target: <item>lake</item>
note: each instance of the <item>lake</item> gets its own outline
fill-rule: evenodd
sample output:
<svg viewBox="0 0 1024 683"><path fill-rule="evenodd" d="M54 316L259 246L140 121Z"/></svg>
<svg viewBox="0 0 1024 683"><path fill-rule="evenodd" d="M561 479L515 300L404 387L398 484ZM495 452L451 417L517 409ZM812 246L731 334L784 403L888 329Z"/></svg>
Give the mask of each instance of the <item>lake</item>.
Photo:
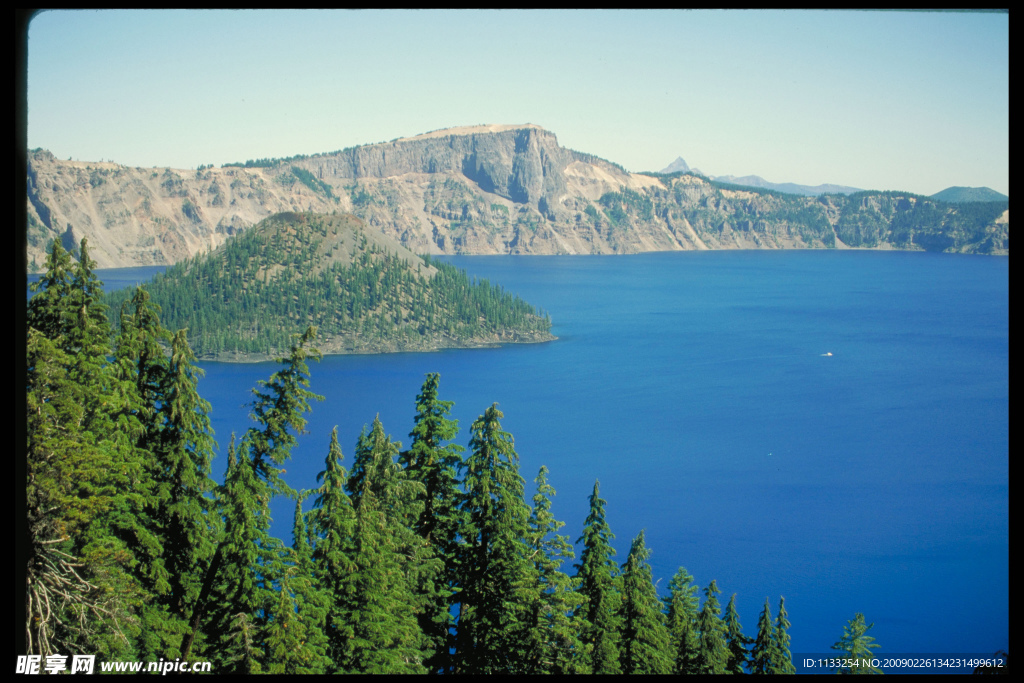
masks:
<svg viewBox="0 0 1024 683"><path fill-rule="evenodd" d="M752 638L766 596L775 616L780 594L786 599L794 657L827 655L857 611L864 614L883 656L899 653L991 653L1008 647L1008 258L921 253L840 251L717 251L608 256L447 257L472 276L486 277L552 314L557 342L419 354L329 357L311 365L312 389L327 399L315 404L285 477L295 489L314 488L335 425L349 467L359 431L379 414L387 432L408 446L416 395L427 372L441 373L440 398L454 401L464 447L471 422L495 401L504 413L503 427L513 434L529 498L539 466L547 465L556 495L552 509L572 541L579 538L594 480L599 480L620 563L643 528L661 596L678 566L685 566L702 588L716 579L723 607L734 592L745 633ZM269 377L275 364L205 363L200 392L213 404L212 420L221 447L213 471L222 479L229 435L249 427L244 406L257 379ZM289 543L294 503L280 499L273 504L274 532Z"/></svg>

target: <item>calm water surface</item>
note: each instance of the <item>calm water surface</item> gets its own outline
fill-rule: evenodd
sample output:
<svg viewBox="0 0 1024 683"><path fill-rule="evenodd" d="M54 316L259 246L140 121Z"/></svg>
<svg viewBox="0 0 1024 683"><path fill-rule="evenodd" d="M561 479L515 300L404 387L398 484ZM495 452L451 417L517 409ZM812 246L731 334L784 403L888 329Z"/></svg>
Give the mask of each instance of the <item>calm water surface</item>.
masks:
<svg viewBox="0 0 1024 683"><path fill-rule="evenodd" d="M504 286L551 313L558 342L419 354L329 357L311 365L313 389L327 398L313 410L285 478L297 489L314 487L335 425L349 467L356 438L378 413L388 433L408 445L416 395L427 372L441 372L440 398L453 401L462 430L457 442L468 445L470 423L494 401L504 413L503 427L514 435L529 495L539 466L547 464L557 495L552 509L572 541L580 535L594 481L598 479L621 562L634 536L644 529L660 594L677 568L684 565L701 587L716 579L723 606L734 592L746 634L752 637L766 596L775 615L780 595L785 596L794 653L826 654L857 611L864 613L882 653L991 653L1008 647L1008 258L895 252L741 252L729 251L581 257L454 257L449 262ZM256 380L268 377L276 365L207 363L200 390L211 403L220 451L213 467L222 479L228 439L249 427L245 405ZM278 500L273 508L275 534L289 542L293 504Z"/></svg>

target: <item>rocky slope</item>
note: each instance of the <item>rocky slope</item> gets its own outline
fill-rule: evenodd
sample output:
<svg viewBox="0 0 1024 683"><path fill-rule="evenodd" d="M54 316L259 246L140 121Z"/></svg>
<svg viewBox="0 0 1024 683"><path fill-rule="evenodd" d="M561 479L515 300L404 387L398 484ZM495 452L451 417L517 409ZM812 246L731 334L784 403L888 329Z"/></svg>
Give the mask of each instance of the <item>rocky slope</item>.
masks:
<svg viewBox="0 0 1024 683"><path fill-rule="evenodd" d="M128 168L114 163L60 161L43 149L28 154L28 267L42 265L44 250L51 239L62 239L68 248L87 235L99 267L166 264L217 246L234 234L278 212L351 212L418 254L601 254L686 249L867 247L1008 253L1008 204L997 210L973 211L968 221L961 207L905 193L860 193L850 196L801 197L716 183L694 174L631 174L612 162L559 146L554 134L532 124L513 126L481 126L451 129L323 154L197 170ZM920 230L901 219L927 215L929 223Z"/></svg>

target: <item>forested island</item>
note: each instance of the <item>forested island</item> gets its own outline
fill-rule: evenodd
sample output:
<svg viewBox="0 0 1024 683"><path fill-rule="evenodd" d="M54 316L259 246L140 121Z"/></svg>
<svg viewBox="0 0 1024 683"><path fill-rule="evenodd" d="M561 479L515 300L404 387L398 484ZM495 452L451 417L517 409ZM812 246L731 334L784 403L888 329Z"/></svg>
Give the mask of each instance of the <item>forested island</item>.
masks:
<svg viewBox="0 0 1024 683"><path fill-rule="evenodd" d="M168 330L147 291L139 287L118 310L115 334L84 240L76 263L55 240L27 311L27 562L23 653L36 656L94 654L101 672L114 663L153 662L186 670L194 662L209 662L213 673L794 673L785 601L780 597L775 614L767 597L753 637L745 636L732 596L723 611L714 579L702 590L681 566L661 597L653 581L643 531L619 565L598 484L593 488L578 555L549 508L554 491L542 466L529 499L512 438L495 403L470 425L468 449L456 444L460 426L449 417L453 403L440 398L438 374L428 374L410 409L415 416L408 449L391 439L378 419L358 437L349 469L334 430L318 477L297 491L281 478L313 400L308 362L319 358L314 327L294 336L276 371L253 389L250 429L230 443L222 486L212 479L214 447L208 404L199 394L197 363L184 330ZM837 626L837 658L870 658L876 645L862 613ZM278 495L296 501L291 543L270 536L269 502Z"/></svg>
<svg viewBox="0 0 1024 683"><path fill-rule="evenodd" d="M535 342L552 340L550 318L497 284L474 280L453 266L414 254L354 216L284 213L269 218L209 253L181 261L144 287L169 328L187 330L189 344L200 358L249 361L267 359L288 352L291 336L313 325L320 331L319 348L325 353L370 353L481 346L507 342ZM123 290L105 295L104 304L116 311L134 294Z"/></svg>

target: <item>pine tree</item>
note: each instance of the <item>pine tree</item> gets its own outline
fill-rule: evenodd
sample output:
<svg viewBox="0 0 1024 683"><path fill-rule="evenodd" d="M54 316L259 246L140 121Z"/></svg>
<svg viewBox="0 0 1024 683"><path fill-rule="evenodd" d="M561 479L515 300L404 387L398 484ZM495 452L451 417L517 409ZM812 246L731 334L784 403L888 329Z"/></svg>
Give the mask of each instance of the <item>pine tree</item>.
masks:
<svg viewBox="0 0 1024 683"><path fill-rule="evenodd" d="M873 665L872 660L874 656L873 650L879 647L874 638L866 634L875 624L867 625L863 613L856 613L855 618L844 627L843 637L833 645L832 649L840 651L843 659L848 660L854 665L837 669L837 673L846 674L882 674L881 670Z"/></svg>
<svg viewBox="0 0 1024 683"><path fill-rule="evenodd" d="M295 494L280 478L280 466L288 459L296 438L289 430L301 432L305 424L304 413L309 410L308 400L321 398L309 390L307 356L319 357L319 350L305 348L315 337L315 329L311 328L296 338L288 357L280 361L283 367L253 389L255 397L251 416L259 425L248 430L242 440L236 463L230 468L222 489L225 513L225 538L217 552L223 556L210 567L219 566L208 629L208 657L229 672L240 672L253 657L263 670L268 655L266 641L268 620L279 600L272 590L284 572L282 543L269 535L270 518L269 501L277 493ZM238 614L247 615L244 622L238 622ZM236 626L240 623L246 627L241 632Z"/></svg>
<svg viewBox="0 0 1024 683"><path fill-rule="evenodd" d="M422 670L427 648L417 618L424 610L422 598L414 592L422 576L436 574L440 568L430 553L426 541L411 529L420 517L424 485L408 478L406 473L394 459L400 450L400 443L394 442L385 433L378 415L368 434L364 429L357 443L355 461L347 485L357 520L353 560L357 566L353 579L360 585L350 593L349 618L354 628L353 651L348 659L351 670L380 673L409 673ZM394 653L380 651L402 649L400 661Z"/></svg>
<svg viewBox="0 0 1024 683"><path fill-rule="evenodd" d="M197 367L184 330L180 330L172 337L168 370L161 391L160 413L163 417L158 450L160 457L160 500L164 502L161 519L165 532L164 548L167 558L166 564L170 579L170 606L173 612L187 619L198 597L202 577L214 551L213 543L220 526L211 520L214 516L210 494L216 486L210 477L214 447L213 434L209 416L210 404L198 394L198 381L204 372Z"/></svg>
<svg viewBox="0 0 1024 683"><path fill-rule="evenodd" d="M575 565L579 582L579 591L587 599L584 607L588 625L581 640L590 651L590 670L596 674L621 674L619 646L621 635L620 607L621 603L618 565L611 559L617 553L610 543L614 537L605 519L605 501L599 497L599 482L595 482L593 492L589 499L590 509L582 535L576 542L584 544L579 563Z"/></svg>
<svg viewBox="0 0 1024 683"><path fill-rule="evenodd" d="M791 624L788 620L786 611L784 605L784 597L780 597L779 610L775 626L774 638L776 647L776 659L773 663L774 667L776 673L785 674L794 674L795 670L790 651L790 638L787 632Z"/></svg>
<svg viewBox="0 0 1024 683"><path fill-rule="evenodd" d="M720 607L717 596L720 592L714 579L705 590L705 600L698 618L699 639L698 660L698 669L700 674L721 674L726 673L729 656L729 651L726 645L726 627L720 616Z"/></svg>
<svg viewBox="0 0 1024 683"><path fill-rule="evenodd" d="M348 595L354 591L349 582L355 570L352 545L355 532L355 516L350 498L345 491L347 472L342 465L343 455L337 439L337 426L332 433L324 470L316 476L320 486L313 492L317 495L310 516L310 530L314 540L312 555L316 576L324 591L328 605L324 628L328 643L328 657L335 664L331 672L345 672L340 663L345 656L352 633L346 606Z"/></svg>
<svg viewBox="0 0 1024 683"><path fill-rule="evenodd" d="M778 657L772 618L769 601L767 597L758 621L758 633L751 652L751 672L755 674L771 674L776 673L775 666Z"/></svg>
<svg viewBox="0 0 1024 683"><path fill-rule="evenodd" d="M120 500L113 469L117 460L115 450L92 432L81 428L87 412L81 386L67 376L71 360L61 347L63 339L51 340L34 328L29 330L27 345L27 415L26 502L27 506L26 653L43 655L85 649L106 654L124 650L136 628L135 604L143 599L140 585L117 581L129 567L129 557L122 552L87 552L79 540L100 520L115 510Z"/></svg>
<svg viewBox="0 0 1024 683"><path fill-rule="evenodd" d="M57 645L72 651L91 651L104 656L133 656L137 654L138 616L155 584L142 585L149 570L160 571L153 561L160 556L160 542L143 521L149 485L143 453L136 445L144 430L137 415L141 401L134 386L118 377L107 360L111 354L109 324L99 299L100 285L84 239L79 262L74 265L58 243L52 246L46 272L28 306L28 488L30 551L28 560L27 629L29 647L47 655Z"/></svg>
<svg viewBox="0 0 1024 683"><path fill-rule="evenodd" d="M410 512L405 505L401 505L401 494L395 488L407 479L395 459L400 450L401 444L393 441L385 432L378 415L374 420L368 434L364 427L357 441L353 466L347 482L347 491L355 508L358 509L362 498L367 491L371 491L384 506L400 505L401 509L391 509L390 513L400 522L405 523Z"/></svg>
<svg viewBox="0 0 1024 683"><path fill-rule="evenodd" d="M698 587L692 584L693 577L681 566L669 583L670 594L666 599L666 606L668 626L671 634L674 654L674 665L673 672L679 674L693 674L698 673L697 655L699 646L698 637L698 624L697 620L699 601L696 595Z"/></svg>
<svg viewBox="0 0 1024 683"><path fill-rule="evenodd" d="M295 495L280 477L280 465L290 458L291 449L297 441L295 434L302 433L306 422L303 415L310 410L309 401L324 399L309 390L309 372L306 360L309 356L319 361L321 354L315 347L306 348L316 339L316 328L310 327L301 336L296 335L288 357L278 361L284 366L266 381L259 380L259 387L252 390L255 396L250 417L260 425L262 429L250 428L243 439L243 444L251 453L253 466L257 474L265 479L271 492Z"/></svg>
<svg viewBox="0 0 1024 683"><path fill-rule="evenodd" d="M416 531L428 544L432 556L440 560L437 573L424 572L415 590L423 597L420 623L429 651L425 665L431 673L450 669L449 648L451 620L452 586L455 582L454 567L458 544L459 522L457 469L461 462L462 446L448 443L458 435L458 422L448 418L454 402L438 400L439 374L430 373L416 399L416 412L409 450L400 454L400 460L409 479L420 483L423 487L421 514L415 525Z"/></svg>
<svg viewBox="0 0 1024 683"><path fill-rule="evenodd" d="M302 506L302 496L297 497L293 526L293 542L289 557L291 565L285 569L279 583L279 601L267 631L268 674L325 674L331 664L326 655L328 644L322 629L328 607L326 598L316 581Z"/></svg>
<svg viewBox="0 0 1024 683"><path fill-rule="evenodd" d="M26 321L28 330L34 330L57 345L66 353L73 352L68 346L69 331L75 320L71 307L71 273L73 266L71 256L61 245L59 240L54 240L47 256L45 272L38 281L30 285L30 290L34 293L28 303Z"/></svg>
<svg viewBox="0 0 1024 683"><path fill-rule="evenodd" d="M162 462L161 434L163 418L157 415L164 400L161 389L166 380L168 363L161 343L170 340L170 335L160 324L158 312L143 289L137 287L132 299L124 302L120 312L120 330L113 349L114 361L111 372L131 400L120 406L120 417L141 423L134 440L136 453L143 463L138 512L117 525L119 533L127 535L128 545L144 553L138 566L140 581L150 595L140 609L141 625L138 653L141 658L154 659L160 656L176 657L187 625L183 616L172 609L171 581L175 579L167 566L167 561L173 559L166 546L169 517L165 512L169 496L166 472ZM186 577L193 567L185 564Z"/></svg>
<svg viewBox="0 0 1024 683"><path fill-rule="evenodd" d="M461 507L464 517L464 542L459 559L459 607L454 668L455 673L517 673L523 668L527 643L526 606L521 598L527 586L529 567L524 546L529 510L524 500L524 482L518 471L518 456L514 449L512 435L502 430L499 420L504 416L494 404L472 424L471 454L462 465L464 492Z"/></svg>
<svg viewBox="0 0 1024 683"><path fill-rule="evenodd" d="M535 582L530 621L530 651L528 657L529 673L589 673L585 648L580 639L582 618L580 607L586 601L575 589L578 581L567 576L560 568L564 561L573 559L574 554L568 537L556 534L565 523L555 520L550 510L552 497L556 491L546 482L547 468L542 465L536 479L537 489L529 522L529 551L532 558Z"/></svg>
<svg viewBox="0 0 1024 683"><path fill-rule="evenodd" d="M343 666L350 672L377 674L401 674L424 673L421 632L412 608L413 599L403 571L401 556L395 540L395 533L386 513L381 510L372 486L366 486L357 509L353 554L354 571L350 581L351 590L347 603L347 618L352 630L352 636L343 655Z"/></svg>
<svg viewBox="0 0 1024 683"><path fill-rule="evenodd" d="M244 450L235 454L238 461L230 465L218 494L224 517L224 538L209 572L215 572L213 592L208 601L205 656L221 671L228 673L254 673L262 669L265 653L263 644L262 615L271 612L275 601L272 589L273 577L266 571L275 564L279 545L269 537L269 496L266 485L256 474L250 455Z"/></svg>
<svg viewBox="0 0 1024 683"><path fill-rule="evenodd" d="M671 650L671 637L664 620L648 560L650 552L645 546L643 530L634 540L623 568L622 612L623 620L620 657L622 673L629 674L647 673L652 674L667 674L673 671L673 654Z"/></svg>
<svg viewBox="0 0 1024 683"><path fill-rule="evenodd" d="M208 414L211 406L198 395L197 384L203 370L197 368L183 329L173 336L160 325L159 311L144 289L137 288L131 300L123 303L114 355L116 378L134 386L138 399L133 415L144 425L135 448L147 459L145 476L149 487L141 523L154 538L143 582L155 596L144 608L144 638L139 652L143 657L180 656L183 635L188 632L188 621L213 551L212 539L217 535L208 494L215 486L209 476L214 444ZM169 342L171 354L168 359L163 346Z"/></svg>
<svg viewBox="0 0 1024 683"><path fill-rule="evenodd" d="M726 641L729 652L729 657L726 669L728 673L737 674L746 673L746 668L750 661L750 653L747 647L755 642L743 634L735 604L735 592L731 597L726 610L725 624L726 628Z"/></svg>

